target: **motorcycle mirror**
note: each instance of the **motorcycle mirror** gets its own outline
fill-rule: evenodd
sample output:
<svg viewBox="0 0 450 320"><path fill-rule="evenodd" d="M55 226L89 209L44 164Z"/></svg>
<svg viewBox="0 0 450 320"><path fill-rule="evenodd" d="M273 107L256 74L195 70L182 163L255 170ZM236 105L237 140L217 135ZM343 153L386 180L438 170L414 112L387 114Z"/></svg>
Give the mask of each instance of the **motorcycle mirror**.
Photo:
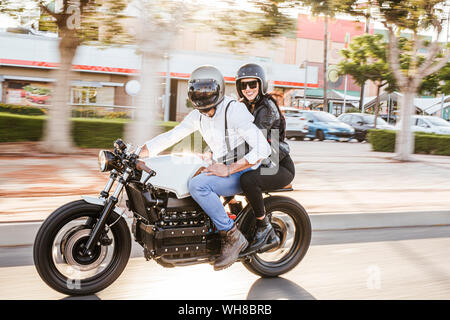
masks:
<svg viewBox="0 0 450 320"><path fill-rule="evenodd" d="M125 143L121 140L123 139L117 139L114 143L114 147L122 151L123 151L127 148L127 144L126 146Z"/></svg>

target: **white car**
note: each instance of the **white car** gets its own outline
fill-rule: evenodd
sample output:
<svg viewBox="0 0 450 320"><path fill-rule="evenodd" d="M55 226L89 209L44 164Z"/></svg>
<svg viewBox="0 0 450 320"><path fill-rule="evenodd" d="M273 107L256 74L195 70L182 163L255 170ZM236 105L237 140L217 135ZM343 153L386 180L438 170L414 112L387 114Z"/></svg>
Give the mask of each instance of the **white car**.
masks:
<svg viewBox="0 0 450 320"><path fill-rule="evenodd" d="M295 108L289 107L280 107L281 112L284 114L286 121L286 138L296 138L302 141L308 132L308 127L306 118L302 115L301 110Z"/></svg>
<svg viewBox="0 0 450 320"><path fill-rule="evenodd" d="M441 118L433 116L427 116L413 115L411 121L412 119L411 129L415 132L421 132L450 135L450 123L446 121ZM396 131L401 128L401 120L395 127Z"/></svg>

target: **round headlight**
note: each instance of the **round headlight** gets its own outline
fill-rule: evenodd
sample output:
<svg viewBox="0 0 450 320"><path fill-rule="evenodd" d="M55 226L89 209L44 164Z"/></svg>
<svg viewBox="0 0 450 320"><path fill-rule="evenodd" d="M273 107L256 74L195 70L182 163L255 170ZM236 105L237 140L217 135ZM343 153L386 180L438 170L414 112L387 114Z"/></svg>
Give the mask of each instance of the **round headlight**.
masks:
<svg viewBox="0 0 450 320"><path fill-rule="evenodd" d="M104 172L109 171L113 169L114 154L112 152L104 150L99 151L98 162L101 172Z"/></svg>

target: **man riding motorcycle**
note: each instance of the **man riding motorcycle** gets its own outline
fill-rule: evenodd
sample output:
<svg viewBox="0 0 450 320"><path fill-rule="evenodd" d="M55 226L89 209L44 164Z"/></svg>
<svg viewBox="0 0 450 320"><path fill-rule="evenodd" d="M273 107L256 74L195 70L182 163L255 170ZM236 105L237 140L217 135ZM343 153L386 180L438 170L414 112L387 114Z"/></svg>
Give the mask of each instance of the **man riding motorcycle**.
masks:
<svg viewBox="0 0 450 320"><path fill-rule="evenodd" d="M227 268L237 260L239 253L247 247L248 242L225 211L219 196L231 196L242 192L240 184L240 178L243 173L258 168L262 160L267 158L271 153L271 148L263 134L253 122L254 118L245 105L224 95L225 89L224 77L218 69L212 66L201 66L192 72L188 85L188 96L195 109L188 114L180 124L173 129L156 137L145 143L140 154L141 158L155 155L178 142L198 129L211 150L215 163L205 168L202 173L192 178L189 183L189 190L192 196L214 223L221 237L222 244L220 256L215 260L214 269L219 270Z"/></svg>

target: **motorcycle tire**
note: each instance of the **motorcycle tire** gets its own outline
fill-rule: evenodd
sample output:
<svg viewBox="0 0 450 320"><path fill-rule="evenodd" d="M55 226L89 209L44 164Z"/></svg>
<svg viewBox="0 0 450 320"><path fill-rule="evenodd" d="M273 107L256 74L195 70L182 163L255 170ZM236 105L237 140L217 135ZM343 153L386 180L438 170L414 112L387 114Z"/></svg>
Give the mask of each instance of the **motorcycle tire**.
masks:
<svg viewBox="0 0 450 320"><path fill-rule="evenodd" d="M102 212L103 206L90 204L82 200L78 200L67 204L57 209L44 221L39 230L35 239L33 250L33 255L34 263L38 273L45 283L58 292L69 295L86 295L93 294L102 290L109 286L120 276L127 264L130 256L131 248L131 238L129 229L125 220L121 218L114 212L110 215L107 221L107 225L113 224L109 231L112 235L113 250L110 254L110 261L99 274L81 280L71 279L60 271L54 259L54 251L62 251L65 244L75 232L85 229L90 229L85 225L81 225L77 228L71 228L65 234L62 241L55 244L58 234L64 231L59 231L70 223L74 223L78 222L80 218L86 218L91 221L96 221ZM86 241L90 230L84 230L83 236L79 237L78 242ZM95 251L103 250L110 245L101 244L100 246L96 246ZM72 241L74 249L77 242ZM72 254L75 254L75 248Z"/></svg>
<svg viewBox="0 0 450 320"><path fill-rule="evenodd" d="M267 261L263 259L266 253L258 254L254 254L249 260L243 261L244 266L250 271L255 274L262 277L275 277L283 274L291 270L298 265L306 254L310 245L311 239L311 224L307 213L303 207L295 200L287 197L277 196L271 196L264 199L265 203L266 213L271 216L271 221L274 228L281 240L281 247L288 240L293 243L289 250L281 259L274 261ZM290 239L287 239L285 234L283 235L282 229L286 230L295 227L294 233ZM289 220L291 225L287 226L282 220L276 217L277 213L286 216L285 220ZM282 248L279 247L268 251L274 253L281 252Z"/></svg>

